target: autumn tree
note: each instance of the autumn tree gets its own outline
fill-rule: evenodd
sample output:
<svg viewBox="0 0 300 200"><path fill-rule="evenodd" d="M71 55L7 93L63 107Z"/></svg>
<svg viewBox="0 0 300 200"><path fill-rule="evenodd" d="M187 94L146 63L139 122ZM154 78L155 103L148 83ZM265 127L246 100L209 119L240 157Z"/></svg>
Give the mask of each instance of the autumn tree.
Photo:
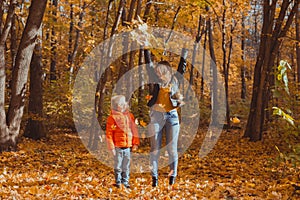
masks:
<svg viewBox="0 0 300 200"><path fill-rule="evenodd" d="M109 21L112 10L113 1L111 0L108 3L106 14L106 20L104 28L103 41L104 41L110 36L108 44L108 46L105 46L103 42L101 49L101 53L102 57L100 63L100 75L102 72L101 67L105 66L107 63L113 48L113 39L119 25L120 24L123 11L125 4L126 3L122 0L120 1L117 13L117 16L115 17L113 25L112 25L110 34L108 34L109 30ZM99 78L96 89L94 110L95 110L97 116L93 116L97 118L99 123L102 124L104 117L104 110L105 86L106 83L110 78L111 69L109 68L105 71L103 76ZM95 125L93 124L92 123L88 146L92 148L93 149L97 149L98 147L98 132L94 130ZM95 121L94 119L93 122Z"/></svg>
<svg viewBox="0 0 300 200"><path fill-rule="evenodd" d="M263 0L263 22L259 50L255 66L253 87L250 111L244 136L249 137L251 141L257 141L262 139L262 135L265 118L265 111L269 95L269 89L270 75L274 66L276 56L283 38L285 36L291 25L297 9L297 5L299 4L299 0L289 1L282 1L281 5L280 4L281 1L275 0L270 1L268 0ZM279 13L276 11L279 10Z"/></svg>
<svg viewBox="0 0 300 200"><path fill-rule="evenodd" d="M23 32L16 57L15 65L13 69L12 84L12 88L8 111L5 113L5 64L6 66L5 57L5 42L10 29L13 15L17 0L11 0L5 25L0 38L0 89L1 96L0 105L0 144L1 150L11 150L16 148L16 140L19 134L22 116L24 110L27 87L27 80L30 63L36 42L37 34L41 24L47 2L46 0L33 0L29 9L29 14L24 31Z"/></svg>

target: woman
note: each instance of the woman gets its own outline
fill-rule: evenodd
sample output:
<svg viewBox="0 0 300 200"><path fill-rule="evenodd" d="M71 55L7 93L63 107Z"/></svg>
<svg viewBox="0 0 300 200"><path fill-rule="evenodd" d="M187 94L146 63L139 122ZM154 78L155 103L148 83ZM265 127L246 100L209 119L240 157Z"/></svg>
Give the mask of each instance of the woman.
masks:
<svg viewBox="0 0 300 200"><path fill-rule="evenodd" d="M152 186L155 187L158 185L158 163L162 139L163 128L165 128L167 149L169 157L170 168L169 181L170 186L175 183L175 179L177 175L178 158L177 147L178 137L180 129L179 119L177 111L178 107L183 104L182 99L182 95L179 94L179 80L180 74L172 75L170 62L164 61L160 61L154 68L154 74L158 80L158 83L155 83L151 96L152 96L147 105L151 107L150 112L150 122L148 126L148 131L150 138L151 147L150 160L152 180ZM186 61L182 56L177 72L184 73L186 66Z"/></svg>

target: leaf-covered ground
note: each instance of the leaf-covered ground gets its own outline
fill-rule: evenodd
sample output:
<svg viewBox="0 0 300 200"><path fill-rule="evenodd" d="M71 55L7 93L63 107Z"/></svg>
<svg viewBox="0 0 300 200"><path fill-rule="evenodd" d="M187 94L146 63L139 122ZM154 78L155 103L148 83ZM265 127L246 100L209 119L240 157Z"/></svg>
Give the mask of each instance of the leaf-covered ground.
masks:
<svg viewBox="0 0 300 200"><path fill-rule="evenodd" d="M276 138L264 136L264 141L253 143L241 137L242 131L223 132L214 149L201 160L198 155L201 143L200 136L196 137L188 151L179 160L179 174L175 185L168 187L168 168L160 169L159 187L151 188L151 178L148 173L140 174L131 174L131 189L122 188L118 189L114 187L113 170L103 165L87 151L76 134L63 131L58 131L49 135L47 139L40 141L34 141L22 138L17 152L5 152L0 155L0 199L7 199L300 199L299 185L299 168L292 167L287 164L274 162L278 154L274 145L280 146L280 141Z"/></svg>

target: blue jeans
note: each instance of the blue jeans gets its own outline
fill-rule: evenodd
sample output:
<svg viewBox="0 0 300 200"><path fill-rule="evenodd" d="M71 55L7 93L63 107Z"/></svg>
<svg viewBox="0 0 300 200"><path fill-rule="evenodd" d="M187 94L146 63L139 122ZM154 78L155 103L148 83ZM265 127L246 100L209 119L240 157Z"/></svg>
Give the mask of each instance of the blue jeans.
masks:
<svg viewBox="0 0 300 200"><path fill-rule="evenodd" d="M116 150L116 154L114 157L114 172L116 184L128 184L129 180L130 168L130 148L126 148L124 149L116 147L115 150Z"/></svg>
<svg viewBox="0 0 300 200"><path fill-rule="evenodd" d="M148 133L150 137L151 149L150 155L151 175L156 178L158 177L158 161L159 159L162 140L163 128L165 128L166 138L166 144L169 157L169 164L170 170L174 171L169 175L176 177L177 173L178 159L177 145L179 132L180 130L179 119L178 115L177 110L174 109L169 112L159 112L151 109L150 116L150 123L148 126Z"/></svg>

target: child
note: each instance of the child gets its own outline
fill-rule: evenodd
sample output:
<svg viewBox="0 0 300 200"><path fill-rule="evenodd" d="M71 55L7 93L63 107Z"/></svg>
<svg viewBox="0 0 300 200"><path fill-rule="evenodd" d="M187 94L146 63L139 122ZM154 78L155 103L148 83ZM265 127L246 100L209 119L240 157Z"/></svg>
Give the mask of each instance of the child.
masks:
<svg viewBox="0 0 300 200"><path fill-rule="evenodd" d="M130 147L134 151L138 148L139 142L138 133L133 114L129 112L127 103L125 100L125 96L121 95L117 95L111 98L111 115L107 118L106 129L106 136L108 148L112 153L114 157L114 164L115 186L120 188L121 182L126 188L130 188L129 182L130 164Z"/></svg>

